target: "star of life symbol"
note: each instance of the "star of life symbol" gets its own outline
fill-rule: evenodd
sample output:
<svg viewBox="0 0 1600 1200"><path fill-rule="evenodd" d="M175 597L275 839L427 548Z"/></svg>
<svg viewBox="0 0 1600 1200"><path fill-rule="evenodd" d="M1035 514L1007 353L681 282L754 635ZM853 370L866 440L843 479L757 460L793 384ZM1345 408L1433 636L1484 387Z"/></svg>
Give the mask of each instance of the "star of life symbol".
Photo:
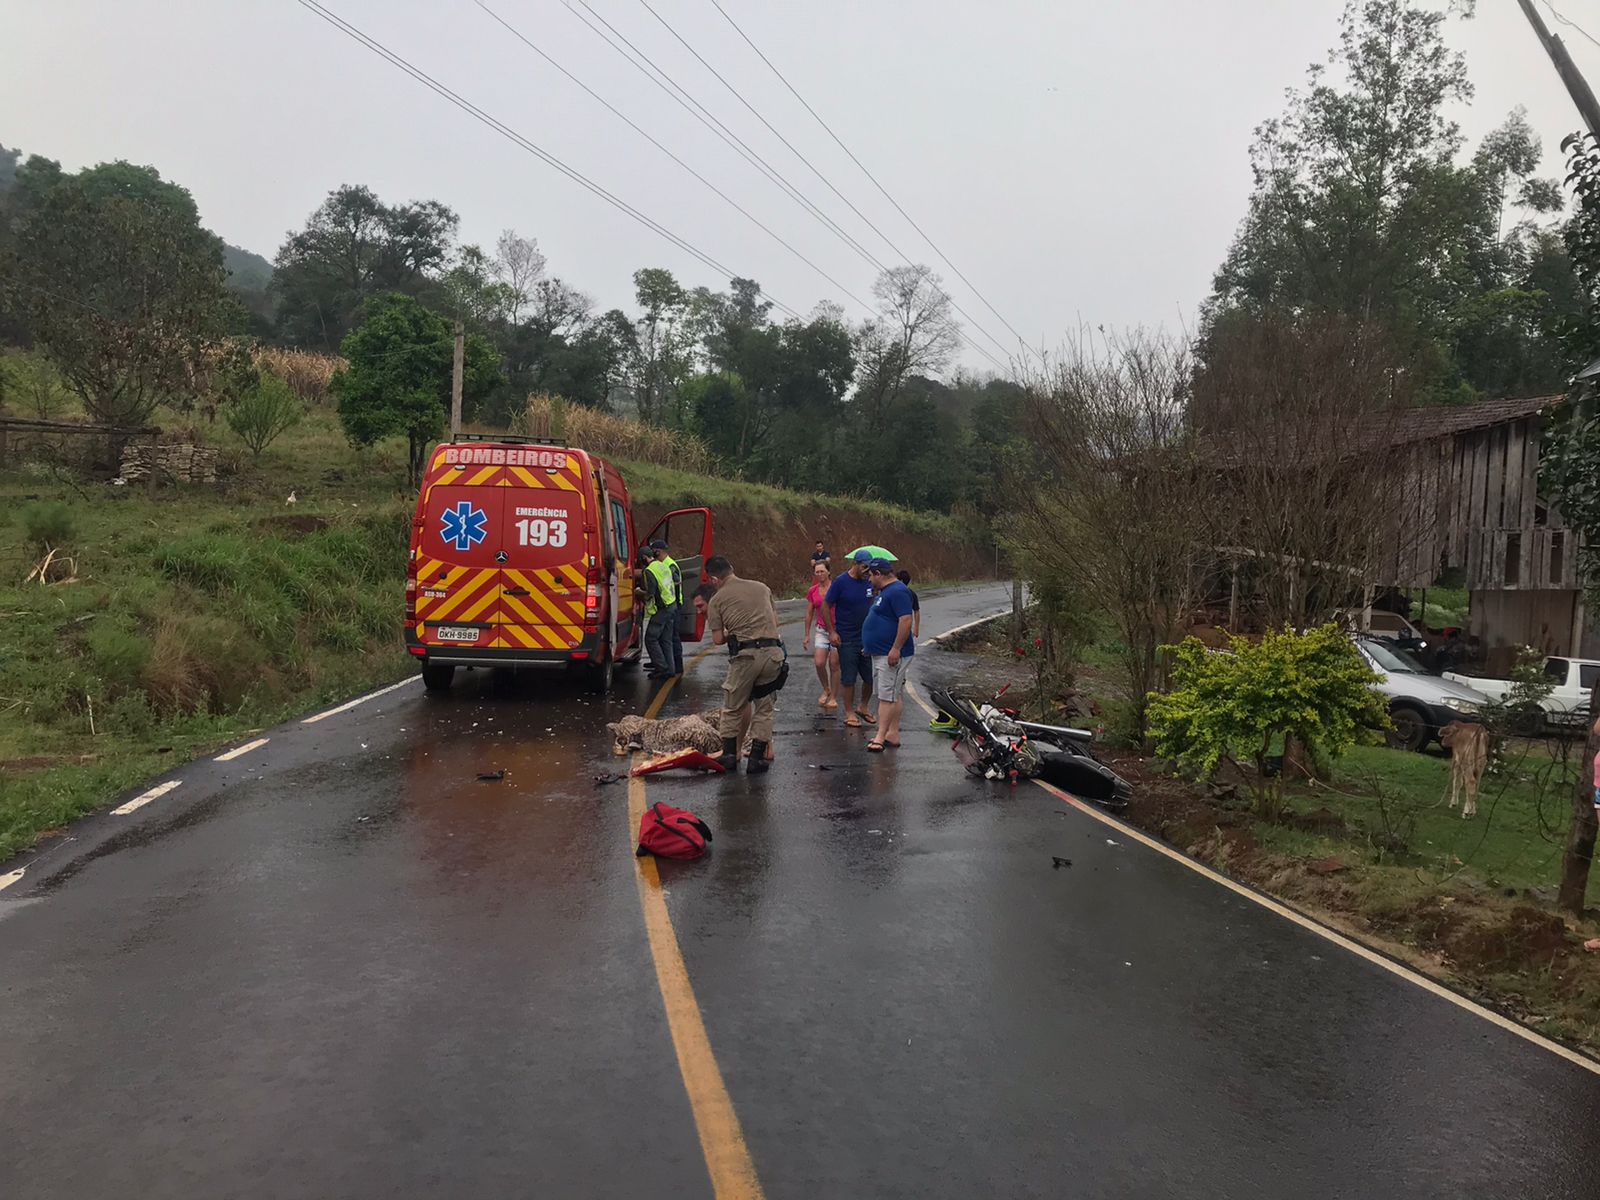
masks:
<svg viewBox="0 0 1600 1200"><path fill-rule="evenodd" d="M460 501L454 507L444 510L440 535L445 542L452 543L455 550L465 552L486 538L487 519L485 512L466 501Z"/></svg>

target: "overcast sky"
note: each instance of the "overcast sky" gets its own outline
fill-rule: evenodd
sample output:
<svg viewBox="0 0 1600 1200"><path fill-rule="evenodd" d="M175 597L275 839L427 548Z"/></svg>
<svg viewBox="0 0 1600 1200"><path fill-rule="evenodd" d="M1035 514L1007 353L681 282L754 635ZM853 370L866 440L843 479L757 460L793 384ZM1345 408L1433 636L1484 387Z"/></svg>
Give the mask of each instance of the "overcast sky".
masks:
<svg viewBox="0 0 1600 1200"><path fill-rule="evenodd" d="M974 285L1029 341L1052 344L1078 323L1171 325L1191 320L1246 205L1250 134L1334 42L1341 0L803 0L723 0L727 10ZM335 185L365 183L387 201L437 197L461 214L463 239L489 245L505 226L537 238L552 270L608 306L631 305L631 272L642 265L667 266L687 285L726 286L724 279L377 58L292 0L0 0L0 143L57 158L71 169L116 157L153 165L194 193L205 221L223 237L268 256ZM470 0L326 0L327 6L512 128L795 309L838 298L853 319L863 312L843 291L869 300L874 268L683 111L556 0L486 0L495 11L834 277L834 287L507 33ZM806 113L706 0L648 2L911 259L935 266L959 304L1004 343L1012 338ZM1520 103L1546 139L1545 174L1559 174L1557 143L1579 120L1514 0L1480 0L1476 19L1449 23L1449 40L1466 54L1477 98L1459 119L1474 141ZM898 256L756 120L637 0L588 2L883 262ZM1600 84L1600 48L1558 25L1580 66ZM1557 8L1600 37L1600 3L1557 0Z"/></svg>

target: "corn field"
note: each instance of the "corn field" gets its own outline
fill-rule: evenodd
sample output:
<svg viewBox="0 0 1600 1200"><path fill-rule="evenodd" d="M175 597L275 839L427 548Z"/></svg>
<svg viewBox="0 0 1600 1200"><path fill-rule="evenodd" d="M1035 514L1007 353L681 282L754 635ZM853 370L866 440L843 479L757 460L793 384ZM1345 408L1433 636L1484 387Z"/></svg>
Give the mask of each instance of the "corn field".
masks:
<svg viewBox="0 0 1600 1200"><path fill-rule="evenodd" d="M527 436L555 438L604 456L632 460L697 473L709 473L714 459L705 443L691 435L641 423L566 402L561 397L535 393L529 396L525 411L514 420L514 432Z"/></svg>
<svg viewBox="0 0 1600 1200"><path fill-rule="evenodd" d="M341 358L307 351L265 346L254 349L254 361L257 367L269 371L284 381L305 405L321 406L327 403L332 375L345 364Z"/></svg>

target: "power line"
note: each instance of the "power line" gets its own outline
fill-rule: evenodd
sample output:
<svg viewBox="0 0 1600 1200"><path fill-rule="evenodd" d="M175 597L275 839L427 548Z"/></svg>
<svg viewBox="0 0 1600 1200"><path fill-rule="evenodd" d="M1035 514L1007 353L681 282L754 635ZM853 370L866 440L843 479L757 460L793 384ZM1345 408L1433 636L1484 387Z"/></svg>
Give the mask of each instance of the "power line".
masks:
<svg viewBox="0 0 1600 1200"><path fill-rule="evenodd" d="M530 153L645 227L658 234L725 278L733 278L737 274L685 239L668 229L462 97L315 0L297 0L302 6L375 53L526 152ZM781 310L798 319L800 314L763 290L763 295Z"/></svg>
<svg viewBox="0 0 1600 1200"><path fill-rule="evenodd" d="M800 191L759 153L752 148L585 0L575 0L589 15L567 0L568 10L642 74L782 189L856 253L882 273L888 270L887 266ZM1003 374L1010 369L962 329L960 338ZM930 285L959 312L971 319L945 292L930 281ZM1005 353L1010 352L976 322L971 322ZM904 259L905 255L890 243L892 249Z"/></svg>
<svg viewBox="0 0 1600 1200"><path fill-rule="evenodd" d="M766 175L881 273L889 269L791 183L646 54L584 0L575 1L593 17L593 22L569 0L566 6L574 15L632 65ZM930 286L1005 354L1011 353L938 285L929 280ZM1002 373L1016 373L962 329L958 334L964 342ZM845 198L845 202L878 234L903 261L910 262L909 257ZM596 26L595 21L604 27L604 31Z"/></svg>
<svg viewBox="0 0 1600 1200"><path fill-rule="evenodd" d="M1559 23L1574 30L1597 47L1600 47L1600 41L1590 34L1584 28L1568 18L1555 8L1549 0L1545 0L1545 6Z"/></svg>
<svg viewBox="0 0 1600 1200"><path fill-rule="evenodd" d="M775 75L888 201L922 238L941 260L978 298L993 315L1026 347L1027 342L1010 323L954 263L888 191L811 105L805 99L776 66L733 19L719 0L710 1L727 22Z"/></svg>
<svg viewBox="0 0 1600 1200"><path fill-rule="evenodd" d="M887 244L902 262L911 263L911 257L902 250L821 171L750 103L748 99L736 88L708 61L646 0L639 0L640 4L686 49L753 115L862 221ZM991 341L1003 353L1011 353L1008 349L942 289L938 289L958 312L975 328ZM588 0L578 0L586 6Z"/></svg>
<svg viewBox="0 0 1600 1200"><path fill-rule="evenodd" d="M477 6L532 51L642 136L673 161L839 291L869 311L871 306L855 295L846 287L686 162L530 40L481 0L474 0Z"/></svg>
<svg viewBox="0 0 1600 1200"><path fill-rule="evenodd" d="M881 270L885 267L843 228L793 185L757 151L751 147L697 99L680 85L631 41L584 0L577 0L589 15L580 12L571 0L566 0L567 9L614 50L680 106L787 194L849 246Z"/></svg>

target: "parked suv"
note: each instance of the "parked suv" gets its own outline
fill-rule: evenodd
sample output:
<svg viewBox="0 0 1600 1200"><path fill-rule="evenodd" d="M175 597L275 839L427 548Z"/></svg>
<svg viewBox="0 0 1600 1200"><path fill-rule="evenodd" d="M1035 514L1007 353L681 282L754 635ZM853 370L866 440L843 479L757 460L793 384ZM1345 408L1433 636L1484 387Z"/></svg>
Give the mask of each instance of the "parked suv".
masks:
<svg viewBox="0 0 1600 1200"><path fill-rule="evenodd" d="M1420 752L1437 739L1441 728L1455 721L1478 721L1489 698L1481 692L1458 682L1429 675L1416 659L1383 638L1363 637L1356 639L1356 645L1370 666L1382 679L1376 688L1387 700L1394 728L1389 735L1390 745Z"/></svg>

